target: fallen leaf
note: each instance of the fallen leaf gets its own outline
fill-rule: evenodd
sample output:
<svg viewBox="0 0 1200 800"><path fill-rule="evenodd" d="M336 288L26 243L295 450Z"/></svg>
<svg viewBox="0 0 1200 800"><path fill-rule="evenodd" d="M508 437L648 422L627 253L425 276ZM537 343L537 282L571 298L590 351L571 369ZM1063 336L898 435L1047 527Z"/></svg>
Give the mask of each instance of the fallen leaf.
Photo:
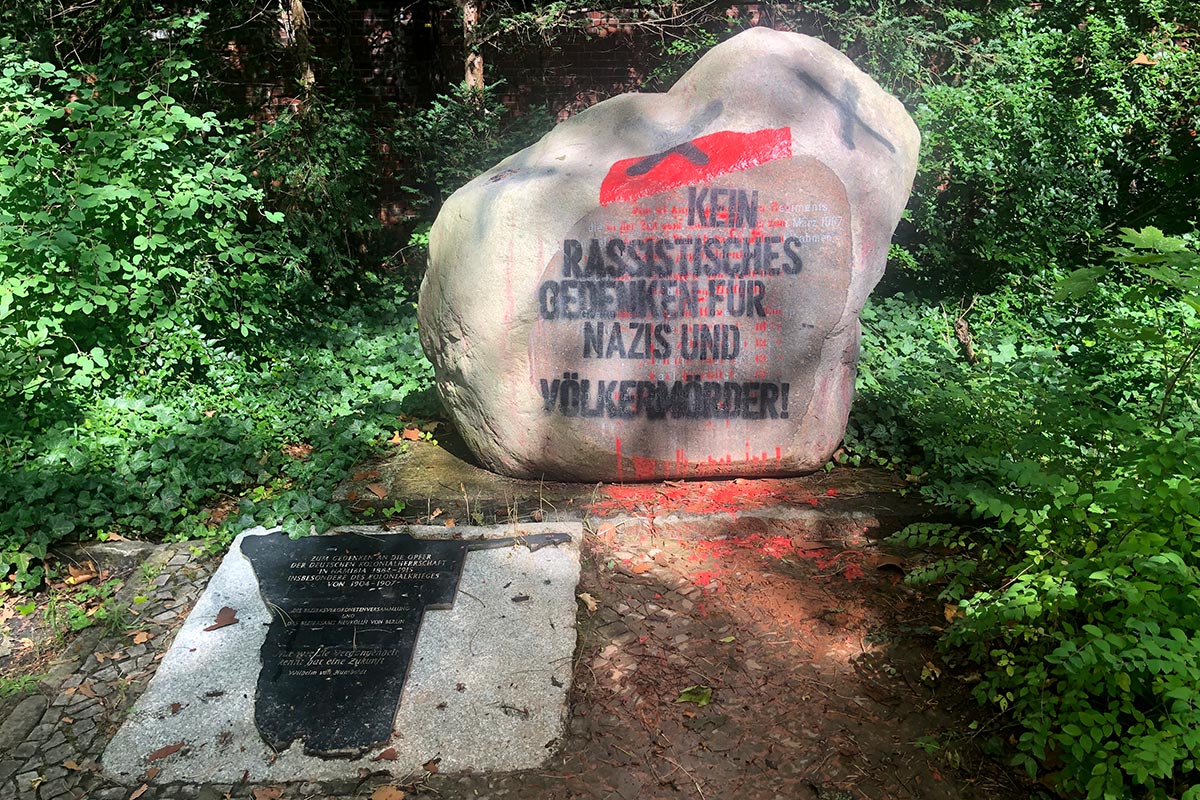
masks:
<svg viewBox="0 0 1200 800"><path fill-rule="evenodd" d="M1137 56L1129 63L1132 65L1154 65L1158 63L1156 60L1150 58L1144 53L1139 52Z"/></svg>
<svg viewBox="0 0 1200 800"><path fill-rule="evenodd" d="M182 708L182 704L177 702L173 702L170 707L170 713L173 715L177 714Z"/></svg>
<svg viewBox="0 0 1200 800"><path fill-rule="evenodd" d="M357 776L360 781L364 781L372 775L371 770L365 768L360 768L357 772Z"/></svg>
<svg viewBox="0 0 1200 800"><path fill-rule="evenodd" d="M438 766L441 760L441 757L436 757L424 763L422 767L425 771L431 774L436 774L439 770Z"/></svg>
<svg viewBox="0 0 1200 800"><path fill-rule="evenodd" d="M957 618L965 616L964 614L957 604L944 604L943 613L945 619L948 623L952 623Z"/></svg>
<svg viewBox="0 0 1200 800"><path fill-rule="evenodd" d="M377 788L370 796L370 800L405 800L406 793L398 787L389 785L385 785Z"/></svg>
<svg viewBox="0 0 1200 800"><path fill-rule="evenodd" d="M216 411L214 410L207 410L202 413L205 418L210 418L215 415Z"/></svg>
<svg viewBox="0 0 1200 800"><path fill-rule="evenodd" d="M98 664L102 663L106 660L110 660L114 658L115 654L108 654L98 651L93 654Z"/></svg>
<svg viewBox="0 0 1200 800"><path fill-rule="evenodd" d="M706 685L694 685L684 689L674 703L693 703L702 708L711 702L712 694L712 688Z"/></svg>
<svg viewBox="0 0 1200 800"><path fill-rule="evenodd" d="M255 800L279 800L282 796L283 790L278 787L258 787L253 790L252 795Z"/></svg>
<svg viewBox="0 0 1200 800"><path fill-rule="evenodd" d="M105 534L104 541L127 541L124 537L114 532L106 532Z"/></svg>
<svg viewBox="0 0 1200 800"><path fill-rule="evenodd" d="M378 483L372 483L367 486L367 489L379 499L384 499L388 493L386 487Z"/></svg>
<svg viewBox="0 0 1200 800"><path fill-rule="evenodd" d="M144 780L148 782L154 780L161 772L160 768L155 767L151 767L145 772Z"/></svg>
<svg viewBox="0 0 1200 800"><path fill-rule="evenodd" d="M93 699L97 698L98 696L90 684L82 684L76 688L78 693Z"/></svg>
<svg viewBox="0 0 1200 800"><path fill-rule="evenodd" d="M941 673L941 669L931 662L927 661L922 667L921 678L922 681L933 681L940 677Z"/></svg>
<svg viewBox="0 0 1200 800"><path fill-rule="evenodd" d="M838 495L837 488L831 487L826 490L825 495L828 497L833 497Z"/></svg>
<svg viewBox="0 0 1200 800"><path fill-rule="evenodd" d="M411 441L417 441L421 439L422 434L420 430L416 428L411 427L404 429L401 435L403 439Z"/></svg>
<svg viewBox="0 0 1200 800"><path fill-rule="evenodd" d="M214 624L202 629L205 631L212 631L235 624L239 622L236 615L237 611L231 607L223 606L219 611L216 616Z"/></svg>
<svg viewBox="0 0 1200 800"><path fill-rule="evenodd" d="M61 764L66 769L74 771L82 771L83 768L78 765L74 759L68 759Z"/></svg>
<svg viewBox="0 0 1200 800"><path fill-rule="evenodd" d="M368 470L366 471L360 471L353 473L352 480L356 482L370 481L380 478L380 473L376 470Z"/></svg>
<svg viewBox="0 0 1200 800"><path fill-rule="evenodd" d="M454 519L447 519L444 523L444 527L455 527L456 523Z"/></svg>
<svg viewBox="0 0 1200 800"><path fill-rule="evenodd" d="M70 564L68 566L69 577L65 579L65 583L73 586L85 583L99 577L99 574L95 564L89 561L78 565Z"/></svg>
<svg viewBox="0 0 1200 800"><path fill-rule="evenodd" d="M653 564L648 562L642 562L631 567L630 570L633 574L642 574L649 571L653 568Z"/></svg>
<svg viewBox="0 0 1200 800"><path fill-rule="evenodd" d="M430 515L431 520L436 518L443 513L443 509L439 507L434 509Z"/></svg>
<svg viewBox="0 0 1200 800"><path fill-rule="evenodd" d="M144 794L148 789L148 784L143 783L140 787L132 792L127 800L136 800Z"/></svg>
<svg viewBox="0 0 1200 800"><path fill-rule="evenodd" d="M426 423L419 426L419 429L423 432L428 433L432 433L439 427L441 423L437 421L432 421Z"/></svg>
<svg viewBox="0 0 1200 800"><path fill-rule="evenodd" d="M303 443L284 445L281 451L286 455L294 459L301 460L307 459L312 453L314 448L311 444Z"/></svg>
<svg viewBox="0 0 1200 800"><path fill-rule="evenodd" d="M594 597L587 592L578 594L578 599L584 603L590 613L595 613L598 609L598 603Z"/></svg>
<svg viewBox="0 0 1200 800"><path fill-rule="evenodd" d="M903 574L906 572L904 559L898 557L887 555L880 555L875 562L875 568L881 570L894 571Z"/></svg>
<svg viewBox="0 0 1200 800"><path fill-rule="evenodd" d="M728 636L717 640L721 643L731 643L737 640L735 636Z"/></svg>
<svg viewBox="0 0 1200 800"><path fill-rule="evenodd" d="M153 761L168 757L184 747L184 741L165 746L155 751L148 756L148 760Z"/></svg>
<svg viewBox="0 0 1200 800"><path fill-rule="evenodd" d="M388 440L387 444L397 445L401 444L403 440L402 439L399 431L398 430L393 433L392 437Z"/></svg>
<svg viewBox="0 0 1200 800"><path fill-rule="evenodd" d="M389 747L378 754L371 759L373 761L379 761L383 760L390 761L395 761L398 756L396 749L393 747Z"/></svg>
<svg viewBox="0 0 1200 800"><path fill-rule="evenodd" d="M138 645L143 644L153 639L154 635L145 631L138 631L131 634L133 638L133 644Z"/></svg>
<svg viewBox="0 0 1200 800"><path fill-rule="evenodd" d="M617 527L611 522L603 522L597 529L596 534L606 543L611 544L615 538L618 531Z"/></svg>
<svg viewBox="0 0 1200 800"><path fill-rule="evenodd" d="M75 722L74 718L65 716L63 718L62 716L62 721L67 724L71 724Z"/></svg>

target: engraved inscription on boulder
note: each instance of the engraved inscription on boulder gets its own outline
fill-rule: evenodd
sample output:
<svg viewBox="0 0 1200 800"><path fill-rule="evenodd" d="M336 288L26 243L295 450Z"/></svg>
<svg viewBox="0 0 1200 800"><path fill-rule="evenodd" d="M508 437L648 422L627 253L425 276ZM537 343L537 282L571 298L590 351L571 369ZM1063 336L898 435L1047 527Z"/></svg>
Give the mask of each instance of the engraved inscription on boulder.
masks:
<svg viewBox="0 0 1200 800"><path fill-rule="evenodd" d="M421 339L435 367L440 395L468 443L486 465L506 474L596 480L645 480L700 476L790 474L820 468L840 443L853 391L862 305L882 273L890 238L904 208L915 171L919 135L902 106L838 52L809 37L754 28L713 49L665 95L626 95L598 104L470 183L448 200L431 234L431 258L420 300Z"/></svg>
<svg viewBox="0 0 1200 800"><path fill-rule="evenodd" d="M242 548L252 565L272 620L261 653L262 659L255 704L255 722L266 743L281 751L300 738L308 754L353 756L388 739L425 609L452 607L467 547L463 541L420 540L404 535L338 535L292 540L280 533L244 539Z"/></svg>

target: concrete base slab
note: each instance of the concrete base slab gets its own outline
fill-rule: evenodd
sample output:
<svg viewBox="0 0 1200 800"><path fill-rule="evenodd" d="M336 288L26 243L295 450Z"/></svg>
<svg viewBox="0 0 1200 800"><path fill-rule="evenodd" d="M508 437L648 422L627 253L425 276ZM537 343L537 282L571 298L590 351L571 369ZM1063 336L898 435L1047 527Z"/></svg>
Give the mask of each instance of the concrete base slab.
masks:
<svg viewBox="0 0 1200 800"><path fill-rule="evenodd" d="M564 522L475 528L413 527L390 530L352 526L335 531L371 534L404 532L419 537L499 538L523 534L568 532L573 542L532 552L522 546L468 552L454 609L426 611L390 742L358 759L323 759L303 755L299 742L277 754L264 743L254 725L254 697L260 662L259 653L270 619L252 570L239 545L245 537L269 532L260 528L240 534L163 659L151 683L105 751L102 762L107 775L122 783L134 783L152 767L162 770L157 781L234 782L328 781L356 779L362 767L404 775L437 757L441 771L508 771L538 767L553 753L565 724L575 642L575 590L579 579L581 524ZM236 609L239 623L207 632L223 605ZM395 749L395 760L371 760L388 749Z"/></svg>

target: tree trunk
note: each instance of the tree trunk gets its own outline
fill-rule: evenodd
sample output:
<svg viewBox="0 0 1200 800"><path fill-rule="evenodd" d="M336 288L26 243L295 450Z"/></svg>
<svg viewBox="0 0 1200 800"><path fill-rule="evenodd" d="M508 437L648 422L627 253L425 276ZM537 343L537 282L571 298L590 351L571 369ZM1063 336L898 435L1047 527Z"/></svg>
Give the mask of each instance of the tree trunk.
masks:
<svg viewBox="0 0 1200 800"><path fill-rule="evenodd" d="M299 101L302 108L307 106L310 94L315 85L315 76L311 63L313 49L309 36L309 19L302 0L285 0L281 4L286 10L285 31L287 29L296 60L296 78L300 91Z"/></svg>
<svg viewBox="0 0 1200 800"><path fill-rule="evenodd" d="M462 0L463 26L465 57L465 82L467 87L472 90L481 90L484 85L484 67L478 28L480 19L482 0Z"/></svg>

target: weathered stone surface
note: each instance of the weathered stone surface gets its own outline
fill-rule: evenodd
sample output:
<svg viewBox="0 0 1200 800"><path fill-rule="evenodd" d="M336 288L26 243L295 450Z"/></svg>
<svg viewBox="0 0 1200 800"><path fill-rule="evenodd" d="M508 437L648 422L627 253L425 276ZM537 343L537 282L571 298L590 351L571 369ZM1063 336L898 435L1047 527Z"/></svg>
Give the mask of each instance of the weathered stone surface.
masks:
<svg viewBox="0 0 1200 800"><path fill-rule="evenodd" d="M535 145L507 159L460 190L445 205L431 233L431 257L420 300L421 339L437 373L439 393L469 445L486 466L509 475L560 480L629 480L695 476L787 474L809 471L825 463L843 435L853 389L859 342L859 311L883 271L890 239L907 200L916 165L920 134L901 105L834 49L810 37L758 28L743 33L708 52L667 94L631 94L610 99L561 124Z"/></svg>

